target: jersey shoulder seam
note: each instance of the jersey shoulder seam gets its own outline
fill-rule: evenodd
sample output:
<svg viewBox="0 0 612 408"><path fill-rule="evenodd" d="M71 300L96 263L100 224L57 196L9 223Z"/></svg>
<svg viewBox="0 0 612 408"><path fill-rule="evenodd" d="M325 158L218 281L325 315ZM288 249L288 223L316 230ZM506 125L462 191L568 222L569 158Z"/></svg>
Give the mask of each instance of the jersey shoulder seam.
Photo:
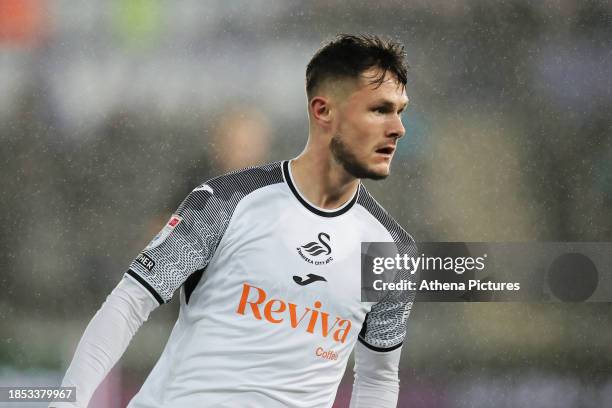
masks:
<svg viewBox="0 0 612 408"><path fill-rule="evenodd" d="M281 162L274 162L265 165L248 167L214 177L200 184L195 190L204 189L203 187L208 186L214 191L215 187L218 189L249 193L258 189L266 186L283 182L281 167Z"/></svg>
<svg viewBox="0 0 612 408"><path fill-rule="evenodd" d="M415 240L388 212L367 190L361 183L360 188L359 197L357 201L369 214L377 220L379 224L383 226L396 242L399 240L405 243L414 244Z"/></svg>

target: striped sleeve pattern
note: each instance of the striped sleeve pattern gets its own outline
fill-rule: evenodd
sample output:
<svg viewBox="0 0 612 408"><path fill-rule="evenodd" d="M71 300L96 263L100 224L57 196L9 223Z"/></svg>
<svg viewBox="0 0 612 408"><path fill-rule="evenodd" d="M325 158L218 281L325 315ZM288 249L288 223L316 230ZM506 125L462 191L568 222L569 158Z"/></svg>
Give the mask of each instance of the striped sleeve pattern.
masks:
<svg viewBox="0 0 612 408"><path fill-rule="evenodd" d="M376 351L389 351L399 348L403 343L406 333L407 322L416 293L409 291L389 291L382 300L373 305L366 317L359 335L359 340L367 347ZM412 256L417 256L417 247L413 237L404 230L369 193L361 184L358 202L363 207L388 231L395 243L400 254L406 253ZM415 282L419 281L416 273L411 275L409 271L402 270L396 278L396 282L403 279Z"/></svg>
<svg viewBox="0 0 612 408"><path fill-rule="evenodd" d="M239 202L247 195L258 189L269 185L283 182L280 163L272 163L264 166L249 168L212 179L194 189L180 205L173 217L181 220L169 233L162 230L130 265L127 274L139 282L161 303L168 302L174 293L192 273L205 269L215 252L226 230L235 209ZM172 217L164 229L173 221Z"/></svg>

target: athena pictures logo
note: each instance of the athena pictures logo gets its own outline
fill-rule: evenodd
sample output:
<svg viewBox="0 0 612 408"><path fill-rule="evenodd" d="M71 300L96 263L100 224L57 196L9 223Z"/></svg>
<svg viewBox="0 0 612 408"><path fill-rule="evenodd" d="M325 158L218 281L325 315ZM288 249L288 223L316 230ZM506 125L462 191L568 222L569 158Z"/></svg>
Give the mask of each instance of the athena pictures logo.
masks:
<svg viewBox="0 0 612 408"><path fill-rule="evenodd" d="M309 242L296 248L298 253L303 260L314 265L325 265L330 263L334 259L331 255L332 249L330 245L331 241L330 235L324 232L320 232L317 236L317 240Z"/></svg>

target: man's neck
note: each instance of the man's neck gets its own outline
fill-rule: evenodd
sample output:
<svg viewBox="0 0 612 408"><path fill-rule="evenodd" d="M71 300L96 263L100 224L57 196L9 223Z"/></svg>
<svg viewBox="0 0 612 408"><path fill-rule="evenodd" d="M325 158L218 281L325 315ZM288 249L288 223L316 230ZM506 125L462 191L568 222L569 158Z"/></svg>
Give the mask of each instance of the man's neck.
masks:
<svg viewBox="0 0 612 408"><path fill-rule="evenodd" d="M309 201L316 206L325 209L334 209L340 207L353 197L359 185L359 179L355 178L346 172L343 167L332 158L328 151L315 152L313 148L308 148L295 159L290 162L292 178L295 185L302 195Z"/></svg>

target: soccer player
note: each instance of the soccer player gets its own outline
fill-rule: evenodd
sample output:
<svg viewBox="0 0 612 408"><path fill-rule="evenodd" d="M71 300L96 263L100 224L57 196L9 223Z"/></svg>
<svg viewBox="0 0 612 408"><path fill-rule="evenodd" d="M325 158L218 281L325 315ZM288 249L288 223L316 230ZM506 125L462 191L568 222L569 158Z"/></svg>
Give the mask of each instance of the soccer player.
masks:
<svg viewBox="0 0 612 408"><path fill-rule="evenodd" d="M136 331L154 309L180 292L180 314L159 361L128 406L132 408L255 407L331 407L351 351L355 349L355 378L350 407L395 407L399 394L398 366L413 294L403 292L386 294L379 302L361 302L360 243L366 241L395 242L401 251L414 252L414 241L371 196L359 180L387 178L398 140L406 133L400 116L408 102L405 90L406 74L403 45L373 36L341 35L318 50L306 68L306 90L308 99L309 133L305 150L294 159L241 170L206 181L189 194L163 228L131 264L126 274L88 325L63 380L63 386L76 386L77 407L85 407L97 386L120 357Z"/></svg>

